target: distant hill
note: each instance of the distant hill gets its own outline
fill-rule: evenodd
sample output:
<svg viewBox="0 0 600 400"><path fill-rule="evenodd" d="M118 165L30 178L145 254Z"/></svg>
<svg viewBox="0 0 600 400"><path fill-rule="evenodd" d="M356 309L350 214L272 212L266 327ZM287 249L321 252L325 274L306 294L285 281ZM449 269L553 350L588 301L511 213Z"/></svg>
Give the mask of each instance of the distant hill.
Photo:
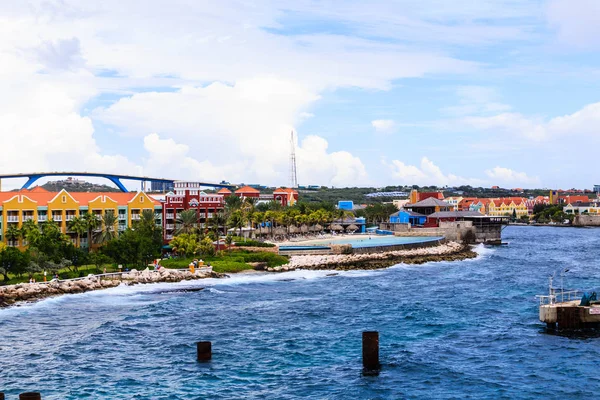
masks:
<svg viewBox="0 0 600 400"><path fill-rule="evenodd" d="M65 180L53 181L48 182L40 186L45 189L52 192L57 192L63 189L70 192L121 192L118 188L111 186L100 184L95 184L83 181L83 180L69 179Z"/></svg>

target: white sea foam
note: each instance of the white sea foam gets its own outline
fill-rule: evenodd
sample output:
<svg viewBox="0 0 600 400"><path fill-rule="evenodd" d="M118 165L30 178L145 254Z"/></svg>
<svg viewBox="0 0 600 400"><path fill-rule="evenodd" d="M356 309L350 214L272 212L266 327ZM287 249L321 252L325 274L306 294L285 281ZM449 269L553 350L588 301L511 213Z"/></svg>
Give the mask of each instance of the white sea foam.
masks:
<svg viewBox="0 0 600 400"><path fill-rule="evenodd" d="M478 245L473 248L473 249L478 255L477 259L482 258L486 258L490 256L498 250L494 248L489 246L486 246L482 244L478 244Z"/></svg>
<svg viewBox="0 0 600 400"><path fill-rule="evenodd" d="M122 284L117 287L77 294L68 294L42 299L35 302L21 303L13 307L0 309L0 321L3 316L21 315L26 311L60 307L62 303L74 301L78 302L87 300L106 306L117 306L132 305L138 303L144 305L162 301L150 300L143 295L164 292L171 292L175 290L196 289L204 286L209 293L216 295L224 294L228 292L219 288L251 284L269 283L276 284L286 283L290 281L311 281L316 279L329 278L333 276L341 276L351 278L358 278L368 276L381 271L355 271L317 270L296 270L282 273L245 273L233 274L228 278L209 278L197 280L166 283L141 284L130 286Z"/></svg>

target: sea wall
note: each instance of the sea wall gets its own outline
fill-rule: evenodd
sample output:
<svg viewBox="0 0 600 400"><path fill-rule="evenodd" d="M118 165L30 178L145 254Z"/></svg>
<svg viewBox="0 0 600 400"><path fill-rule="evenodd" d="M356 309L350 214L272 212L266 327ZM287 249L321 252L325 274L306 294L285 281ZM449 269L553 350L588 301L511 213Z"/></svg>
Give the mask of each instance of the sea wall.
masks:
<svg viewBox="0 0 600 400"><path fill-rule="evenodd" d="M131 285L143 283L176 282L187 280L201 279L211 277L222 277L225 275L212 272L208 269L193 272L162 268L160 271L151 271L147 269L143 271L133 270L129 272L120 274L92 275L82 279L68 280L63 281L53 280L47 283L25 283L14 285L0 286L0 307L4 307L22 301L31 301L57 295L81 293L96 290L104 289L118 286L122 284Z"/></svg>
<svg viewBox="0 0 600 400"><path fill-rule="evenodd" d="M322 255L306 255L292 256L289 263L283 266L267 269L271 272L282 272L300 269L320 270L318 269L332 270L371 269L386 268L399 263L418 264L435 261L454 261L477 257L477 254L469 247L456 242L449 242L438 246L406 250L389 251L380 253L348 254Z"/></svg>
<svg viewBox="0 0 600 400"><path fill-rule="evenodd" d="M600 216L592 215L580 215L582 214L575 216L573 223L573 226L600 226Z"/></svg>

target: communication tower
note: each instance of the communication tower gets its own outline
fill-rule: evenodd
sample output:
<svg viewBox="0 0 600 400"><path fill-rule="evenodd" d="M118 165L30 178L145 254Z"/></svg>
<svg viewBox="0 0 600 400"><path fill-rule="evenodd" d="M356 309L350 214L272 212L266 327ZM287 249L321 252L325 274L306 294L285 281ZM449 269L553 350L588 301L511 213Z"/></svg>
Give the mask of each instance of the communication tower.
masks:
<svg viewBox="0 0 600 400"><path fill-rule="evenodd" d="M290 182L291 188L297 188L298 186L297 177L296 164L295 145L294 136L294 132L292 129L290 139L290 146L291 150L290 155Z"/></svg>

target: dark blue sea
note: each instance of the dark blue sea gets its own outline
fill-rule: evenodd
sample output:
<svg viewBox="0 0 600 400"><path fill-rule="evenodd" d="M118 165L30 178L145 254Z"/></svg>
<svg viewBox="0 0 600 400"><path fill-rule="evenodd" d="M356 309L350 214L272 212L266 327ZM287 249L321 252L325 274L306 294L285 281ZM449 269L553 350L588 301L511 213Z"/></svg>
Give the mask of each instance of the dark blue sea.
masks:
<svg viewBox="0 0 600 400"><path fill-rule="evenodd" d="M33 304L0 310L0 389L12 400L22 391L41 390L44 399L391 399L413 398L478 399L597 398L600 391L600 338L549 335L538 320L536 294L546 294L549 275L566 268L565 286L576 288L600 288L600 230L544 227L507 227L502 238L510 245L492 248L477 247L479 258L467 261L395 266L386 270L345 272L331 277L329 272L298 271L274 275L238 275L228 279L126 287L49 299ZM361 331L380 331L381 375L367 378L361 375ZM206 364L197 363L195 341L213 341L213 360ZM206 290L185 292L177 290L200 287Z"/></svg>

